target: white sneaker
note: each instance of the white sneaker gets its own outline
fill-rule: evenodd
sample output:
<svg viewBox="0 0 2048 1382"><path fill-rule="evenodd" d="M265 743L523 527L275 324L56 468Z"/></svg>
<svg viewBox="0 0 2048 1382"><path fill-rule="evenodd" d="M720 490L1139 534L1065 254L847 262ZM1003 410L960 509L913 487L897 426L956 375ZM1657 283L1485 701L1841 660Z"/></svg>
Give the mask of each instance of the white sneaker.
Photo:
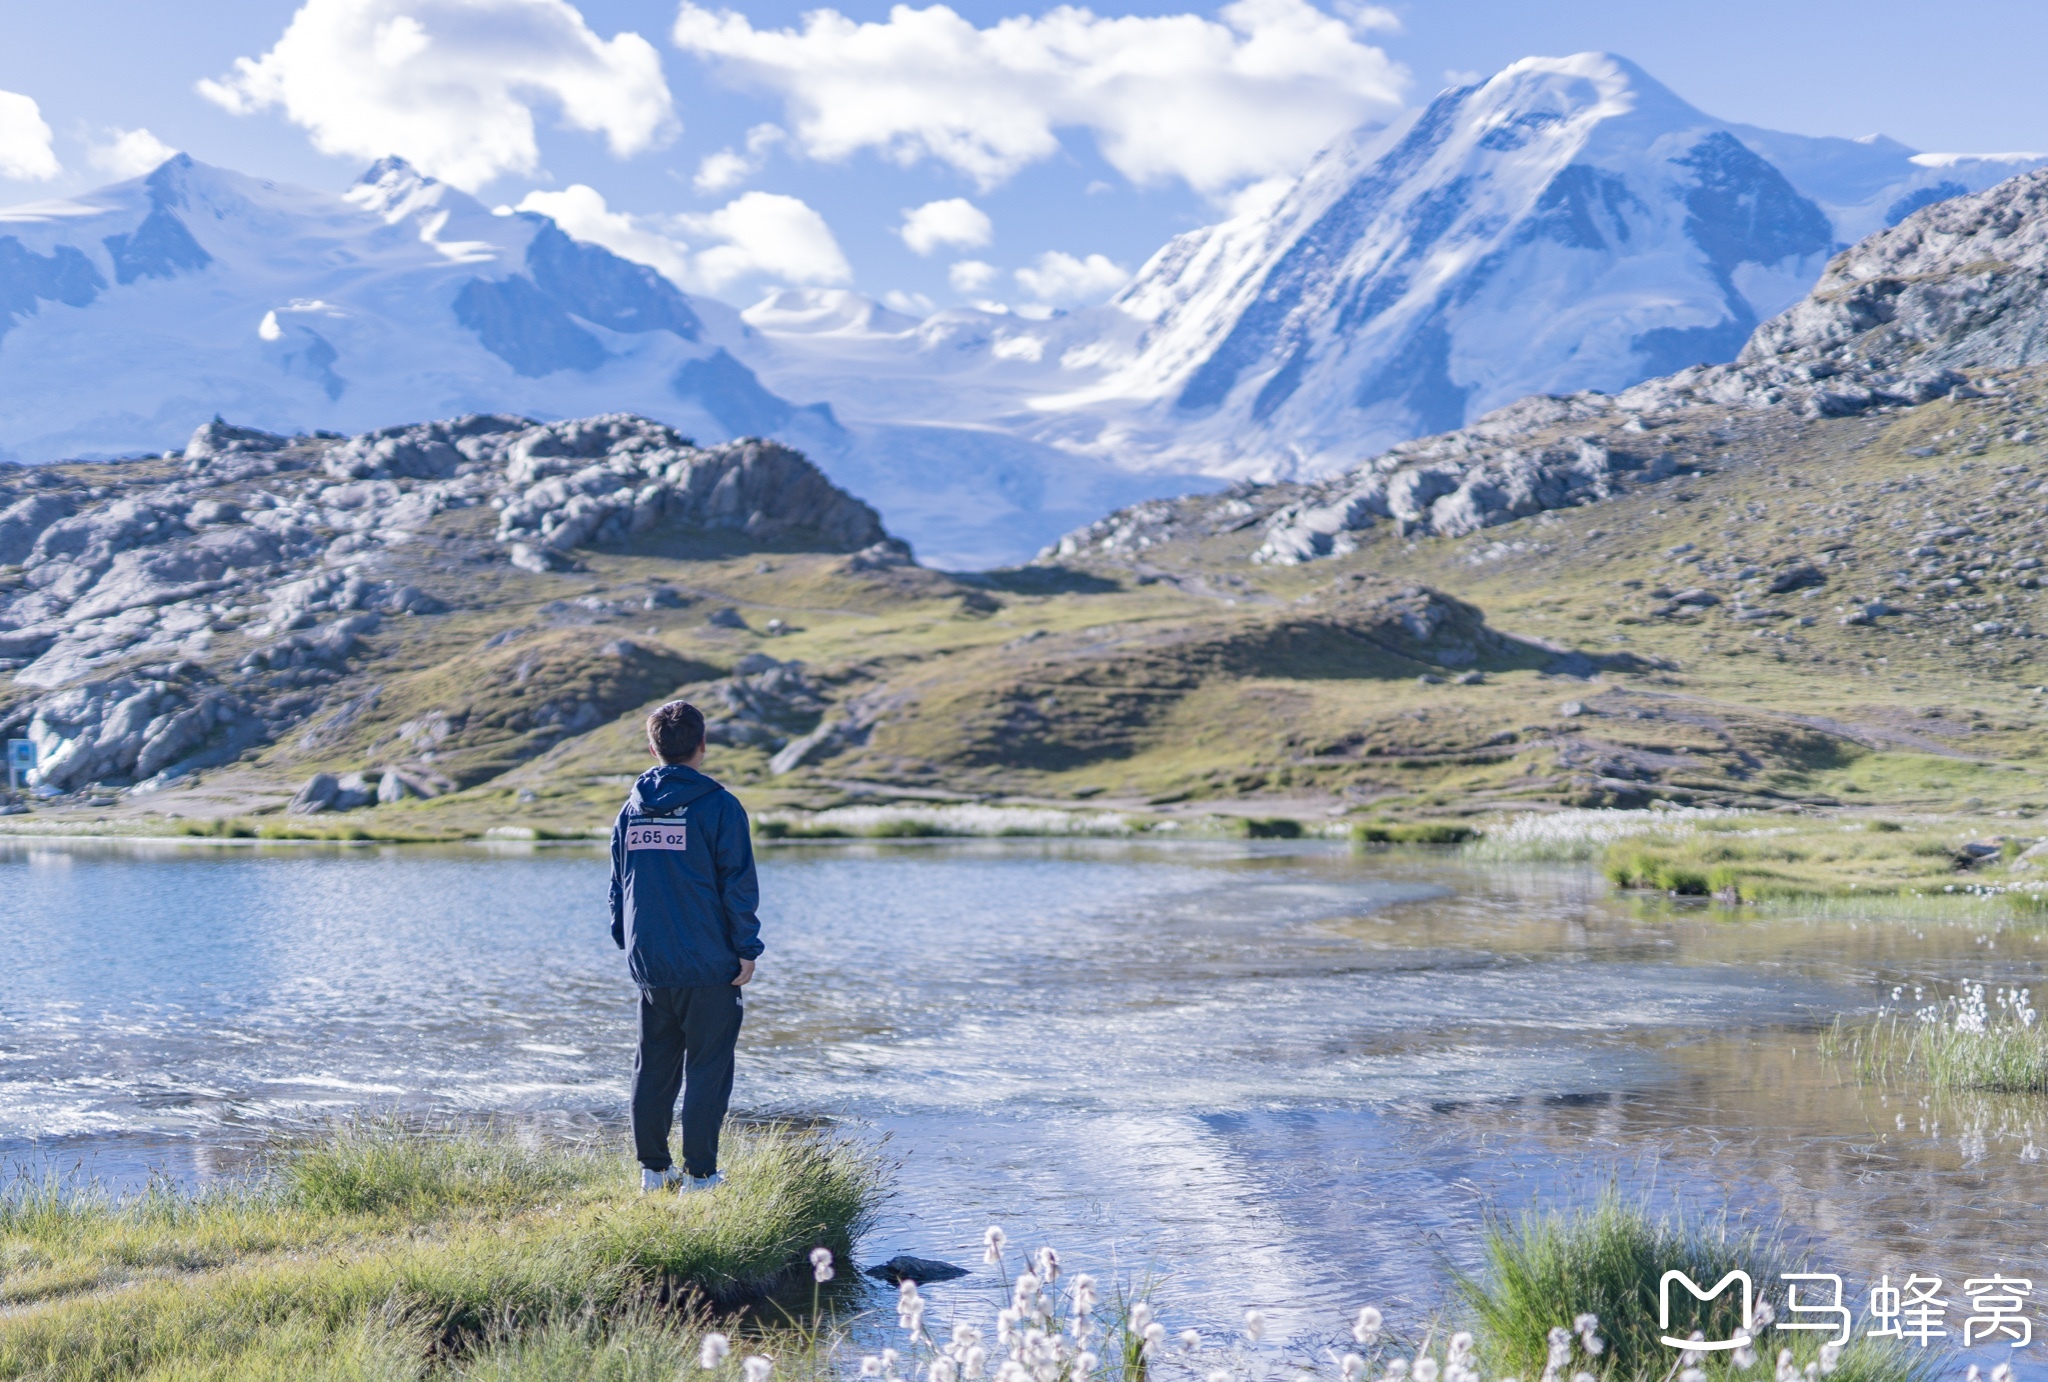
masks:
<svg viewBox="0 0 2048 1382"><path fill-rule="evenodd" d="M715 1172L705 1177L689 1177L678 1188L685 1191L708 1190L724 1184L726 1180L722 1173Z"/></svg>
<svg viewBox="0 0 2048 1382"><path fill-rule="evenodd" d="M640 1190L644 1194L674 1188L686 1182L688 1178L682 1169L673 1165L665 1170L658 1171L642 1167L641 1172Z"/></svg>

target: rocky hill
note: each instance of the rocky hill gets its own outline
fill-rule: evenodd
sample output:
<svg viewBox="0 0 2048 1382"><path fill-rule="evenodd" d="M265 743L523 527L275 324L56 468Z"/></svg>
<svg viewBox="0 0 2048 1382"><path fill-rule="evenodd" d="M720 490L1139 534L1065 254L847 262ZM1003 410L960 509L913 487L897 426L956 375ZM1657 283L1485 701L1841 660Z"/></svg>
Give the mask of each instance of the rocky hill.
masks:
<svg viewBox="0 0 2048 1382"><path fill-rule="evenodd" d="M443 616L454 606L482 606L516 574L581 570L580 549L726 548L847 552L851 569L885 571L912 566L909 547L886 533L873 509L833 487L803 456L774 443L750 440L701 449L662 424L621 414L547 425L509 416L472 416L348 437L287 437L216 422L202 426L182 453L150 463L0 470L0 654L14 690L0 729L38 745L37 784L61 792L97 784L157 784L236 757L324 714L312 740L365 713L361 697L336 704L330 690L389 643L377 635L393 620ZM575 684L575 694L527 708L534 745L587 729L678 683L682 662L660 650L617 639L554 649L559 667L527 645L475 667L487 685L498 661L520 661L514 681ZM481 713L475 724L414 735L471 742L493 716ZM682 605L681 597L652 584L643 598L651 609Z"/></svg>

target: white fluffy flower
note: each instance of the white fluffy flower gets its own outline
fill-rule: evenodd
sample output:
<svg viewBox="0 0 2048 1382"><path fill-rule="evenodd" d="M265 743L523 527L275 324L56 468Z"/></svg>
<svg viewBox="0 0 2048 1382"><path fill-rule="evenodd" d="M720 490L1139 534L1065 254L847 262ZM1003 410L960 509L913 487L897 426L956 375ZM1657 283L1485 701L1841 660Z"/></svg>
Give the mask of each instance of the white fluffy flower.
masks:
<svg viewBox="0 0 2048 1382"><path fill-rule="evenodd" d="M1201 1345L1201 1336L1197 1330L1190 1328L1181 1332L1178 1338L1182 1348L1190 1352L1198 1350Z"/></svg>
<svg viewBox="0 0 2048 1382"><path fill-rule="evenodd" d="M773 1363L770 1358L760 1355L750 1355L744 1359L742 1365L746 1382L767 1382L773 1373Z"/></svg>
<svg viewBox="0 0 2048 1382"><path fill-rule="evenodd" d="M990 1264L1000 1264L1007 1236L1000 1227L990 1226L984 1233L985 1250L984 1261Z"/></svg>
<svg viewBox="0 0 2048 1382"><path fill-rule="evenodd" d="M714 1332L706 1335L701 1344L699 1358L700 1369L708 1370L715 1369L730 1354L730 1341L726 1335Z"/></svg>
<svg viewBox="0 0 2048 1382"><path fill-rule="evenodd" d="M1340 1374L1343 1382L1363 1382L1367 1366L1363 1357L1354 1353L1347 1353L1340 1359Z"/></svg>
<svg viewBox="0 0 2048 1382"><path fill-rule="evenodd" d="M1412 1367L1412 1374L1417 1382L1436 1382L1439 1372L1439 1366L1434 1358L1424 1355L1416 1359Z"/></svg>
<svg viewBox="0 0 2048 1382"><path fill-rule="evenodd" d="M1153 1311L1148 1302L1141 1300L1134 1303L1129 1309L1128 1315L1129 1327L1133 1332L1142 1333L1153 1317Z"/></svg>
<svg viewBox="0 0 2048 1382"><path fill-rule="evenodd" d="M1369 1345L1377 1342L1384 1323L1382 1312L1372 1305L1366 1305L1360 1309L1352 1328L1352 1333L1355 1341L1363 1345Z"/></svg>
<svg viewBox="0 0 2048 1382"><path fill-rule="evenodd" d="M1265 1333L1266 1321L1262 1312L1256 1309L1248 1309L1244 1315L1244 1332L1247 1338L1255 1344L1262 1341Z"/></svg>
<svg viewBox="0 0 2048 1382"><path fill-rule="evenodd" d="M1842 1346L1831 1341L1822 1345L1818 1364L1820 1376L1830 1376L1839 1366L1843 1350ZM1993 1382L2000 1382L1995 1371L1993 1372Z"/></svg>

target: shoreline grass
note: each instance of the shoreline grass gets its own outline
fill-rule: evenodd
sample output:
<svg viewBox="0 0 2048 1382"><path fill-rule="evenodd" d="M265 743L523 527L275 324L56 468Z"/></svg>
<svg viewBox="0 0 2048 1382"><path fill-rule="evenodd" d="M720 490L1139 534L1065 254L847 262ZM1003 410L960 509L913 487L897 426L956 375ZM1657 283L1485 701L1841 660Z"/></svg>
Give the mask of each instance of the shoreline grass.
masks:
<svg viewBox="0 0 2048 1382"><path fill-rule="evenodd" d="M1823 1336L1766 1329L1781 1303L1771 1298L1790 1256L1760 1229L1740 1230L1727 1221L1693 1222L1676 1212L1661 1215L1610 1190L1588 1205L1494 1221L1487 1226L1482 1273L1455 1277L1455 1295L1472 1325L1478 1360L1495 1376L1529 1379L1592 1373L1607 1382L1652 1382L1680 1375L1681 1366L1696 1367L1705 1377L1728 1381L1769 1378L1772 1358L1786 1349L1775 1375L1830 1376L1834 1382L1932 1382L1943 1361L1887 1341L1857 1337L1836 1353L1823 1352ZM1706 1302L1674 1286L1669 1329L1659 1323L1659 1291L1663 1273L1675 1269L1710 1288L1732 1270L1746 1270L1758 1289L1752 1349L1690 1355L1698 1361L1683 1365L1659 1336L1734 1339L1742 1328L1739 1300L1734 1289Z"/></svg>
<svg viewBox="0 0 2048 1382"><path fill-rule="evenodd" d="M1921 1081L1940 1089L2014 1093L2048 1093L2048 1030L2039 1020L2027 989L2002 989L1987 1003L1983 984L1965 984L1958 994L1906 1011L1888 1005L1872 1018L1854 1022L1838 1017L1819 1047L1824 1058L1847 1061L1861 1079L1873 1083ZM1903 1000L1903 987L1894 990L1893 1002Z"/></svg>
<svg viewBox="0 0 2048 1382"><path fill-rule="evenodd" d="M349 1128L279 1155L267 1173L248 1183L189 1194L160 1185L128 1200L46 1182L20 1182L0 1198L0 1376L76 1379L250 1375L241 1364L316 1353L386 1365L398 1338L427 1345L415 1362L453 1364L584 1316L599 1328L652 1328L670 1316L744 1306L783 1283L821 1245L845 1262L881 1197L881 1170L871 1153L803 1131L742 1129L731 1137L727 1185L709 1193L640 1197L631 1159L614 1147L529 1144L501 1130L478 1129L435 1135L379 1125Z"/></svg>

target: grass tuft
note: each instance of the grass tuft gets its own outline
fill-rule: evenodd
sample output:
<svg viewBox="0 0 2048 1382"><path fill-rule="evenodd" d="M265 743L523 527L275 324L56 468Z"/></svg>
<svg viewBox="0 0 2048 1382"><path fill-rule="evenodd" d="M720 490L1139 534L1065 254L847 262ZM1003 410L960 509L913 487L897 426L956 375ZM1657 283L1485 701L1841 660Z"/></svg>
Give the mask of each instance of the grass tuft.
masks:
<svg viewBox="0 0 2048 1382"><path fill-rule="evenodd" d="M1567 1372L1590 1371L1610 1382L1644 1382L1676 1376L1677 1352L1661 1343L1661 1335L1688 1338L1696 1329L1709 1340L1734 1338L1741 1325L1740 1301L1733 1287L1712 1301L1698 1301L1680 1286L1673 1286L1670 1328L1660 1326L1658 1296L1664 1272L1676 1269L1709 1289L1732 1270L1746 1270L1760 1290L1776 1281L1784 1259L1777 1245L1757 1230L1737 1231L1726 1222L1694 1223L1675 1213L1662 1216L1611 1191L1575 1211L1532 1212L1513 1222L1496 1221L1488 1227L1483 1274L1459 1277L1454 1285L1473 1323L1484 1376L1531 1378L1545 1375L1553 1329L1571 1330L1580 1315L1596 1315L1604 1350L1594 1356L1577 1337ZM1834 1382L1931 1382L1936 1366L1884 1341L1855 1339L1842 1354ZM1771 1331L1760 1338L1759 1355L1789 1346L1797 1367L1820 1355L1820 1337ZM1705 1367L1717 1379L1767 1375L1769 1364L1758 1360L1755 1372L1739 1371L1728 1353L1714 1353Z"/></svg>
<svg viewBox="0 0 2048 1382"><path fill-rule="evenodd" d="M1967 984L1959 994L1909 1013L1882 1010L1876 1018L1857 1023L1838 1018L1820 1046L1824 1057L1848 1060L1861 1078L1878 1084L1917 1079L1942 1089L2018 1093L2048 1093L2048 1036L2025 990L2000 990L1994 1003L1987 1003L1982 984Z"/></svg>
<svg viewBox="0 0 2048 1382"><path fill-rule="evenodd" d="M394 1351L424 1365L423 1339L439 1359L479 1357L583 1313L595 1328L673 1304L732 1305L767 1294L821 1245L845 1262L880 1197L881 1169L871 1154L811 1133L772 1129L735 1132L725 1161L730 1183L710 1193L640 1196L632 1160L614 1148L529 1143L496 1128L420 1132L383 1124L349 1127L322 1141L282 1151L267 1175L250 1184L194 1194L161 1185L125 1201L44 1181L22 1181L0 1200L0 1375L71 1379L296 1375L265 1360L316 1357L332 1376L388 1377Z"/></svg>

